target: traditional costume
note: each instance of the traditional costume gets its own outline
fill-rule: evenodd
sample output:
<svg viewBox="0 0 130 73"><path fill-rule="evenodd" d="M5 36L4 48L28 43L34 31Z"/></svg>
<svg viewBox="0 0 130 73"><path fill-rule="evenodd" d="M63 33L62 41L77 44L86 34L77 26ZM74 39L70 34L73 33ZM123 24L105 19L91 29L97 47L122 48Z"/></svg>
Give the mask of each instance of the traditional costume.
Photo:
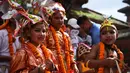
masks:
<svg viewBox="0 0 130 73"><path fill-rule="evenodd" d="M60 27L60 29L56 31L54 27L50 24L48 34L46 40L46 44L47 48L49 48L53 53L57 61L56 63L58 64L58 69L59 73L71 73L72 71L72 64L75 64L74 59L74 54L71 43L70 42L70 38L67 33L65 33ZM50 14L50 16L56 11L57 11L65 13L65 11L61 4L57 3L53 3L55 4L52 4L48 7L44 7L43 9L51 12L49 13L47 14Z"/></svg>
<svg viewBox="0 0 130 73"><path fill-rule="evenodd" d="M51 59L54 63L56 61L51 51L47 49L44 45L38 46L40 47L35 47L32 43L28 42L24 44L23 44L21 49L17 51L14 57L13 55L13 58L11 62L11 66L10 71L11 69L10 73L28 73L32 70L36 68L34 67L37 67L41 65L45 65L46 59ZM48 73L47 70L46 73Z"/></svg>
<svg viewBox="0 0 130 73"><path fill-rule="evenodd" d="M121 52L119 48L117 48L117 47L114 43L109 45L108 43L108 45L101 41L100 43L94 46L96 48L91 48L93 49L91 50L96 49L95 51L91 51L94 53L89 52L91 53L87 56L93 56L93 59L96 60L100 60L101 61L105 59L110 59L111 58L116 59L117 57L117 60L115 60L116 66L111 68L109 67L104 66L106 67L96 67L95 70L96 73L122 73L122 71L124 63L124 56L122 52ZM102 30L105 26L107 30L108 28L106 27L112 27L112 29L114 29L118 34L117 29L113 24L112 26L112 22L110 22L107 18L102 24L100 28L100 32L102 32ZM89 66L89 63L93 63L91 61L91 59L87 61L85 65L88 66Z"/></svg>
<svg viewBox="0 0 130 73"><path fill-rule="evenodd" d="M34 68L38 68L38 73L41 73L39 72L41 67L42 67L45 73L50 73L52 72L47 70L49 69L46 69L46 61L49 60L53 62L55 65L55 59L51 51L48 49L42 44L37 43L40 44L37 47L32 43L29 41L28 41L29 39L27 38L23 38L26 40L22 40L21 48L19 49L13 57L10 64L11 64L10 71L10 73L29 73L34 70L36 69ZM19 6L15 6L15 3L18 3L13 1L11 3L13 7L14 7L19 10L16 12L22 16L21 19L18 24L17 27L16 31L15 32L17 36L17 34L21 28L25 27L25 26L29 28L30 28L32 27L30 26L34 24L35 26L38 22L42 22L43 21L42 18L36 15L31 14L27 13L27 11L23 9L23 8ZM21 35L22 36L26 37L24 36L27 35L25 36L29 35L27 34L24 35L22 34L26 32L20 31L22 32ZM30 31L28 28L27 31ZM29 24L30 22L31 24Z"/></svg>

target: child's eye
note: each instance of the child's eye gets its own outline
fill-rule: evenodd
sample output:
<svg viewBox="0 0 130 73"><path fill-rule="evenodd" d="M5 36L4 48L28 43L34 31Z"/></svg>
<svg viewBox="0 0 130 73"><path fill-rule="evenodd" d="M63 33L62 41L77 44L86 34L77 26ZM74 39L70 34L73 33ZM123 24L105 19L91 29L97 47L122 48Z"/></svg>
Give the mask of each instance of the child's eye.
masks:
<svg viewBox="0 0 130 73"><path fill-rule="evenodd" d="M37 29L34 31L39 32L42 30Z"/></svg>
<svg viewBox="0 0 130 73"><path fill-rule="evenodd" d="M111 34L112 34L116 33L113 31L108 32Z"/></svg>
<svg viewBox="0 0 130 73"><path fill-rule="evenodd" d="M101 32L102 36L103 35L107 34L107 32Z"/></svg>
<svg viewBox="0 0 130 73"><path fill-rule="evenodd" d="M45 30L41 31L44 33L47 31Z"/></svg>

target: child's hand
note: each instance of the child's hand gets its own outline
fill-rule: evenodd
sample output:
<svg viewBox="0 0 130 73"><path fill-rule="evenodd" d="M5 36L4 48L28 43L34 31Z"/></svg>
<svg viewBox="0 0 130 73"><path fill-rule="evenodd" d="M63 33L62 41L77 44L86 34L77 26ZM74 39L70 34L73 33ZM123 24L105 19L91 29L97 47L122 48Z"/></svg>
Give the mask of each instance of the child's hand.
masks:
<svg viewBox="0 0 130 73"><path fill-rule="evenodd" d="M79 73L79 71L76 64L73 64L73 67L74 73Z"/></svg>
<svg viewBox="0 0 130 73"><path fill-rule="evenodd" d="M111 58L107 58L109 59L104 59L103 61L104 65L110 68L113 67L117 66L116 65L115 59Z"/></svg>
<svg viewBox="0 0 130 73"><path fill-rule="evenodd" d="M50 71L56 71L57 70L56 67L51 60L47 59L46 62L46 69Z"/></svg>

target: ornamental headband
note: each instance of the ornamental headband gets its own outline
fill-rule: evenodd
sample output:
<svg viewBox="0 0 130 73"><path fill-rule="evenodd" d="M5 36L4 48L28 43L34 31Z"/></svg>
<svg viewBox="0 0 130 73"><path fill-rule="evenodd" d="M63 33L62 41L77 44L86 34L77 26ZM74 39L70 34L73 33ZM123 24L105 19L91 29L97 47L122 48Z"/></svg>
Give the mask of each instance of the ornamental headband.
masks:
<svg viewBox="0 0 130 73"><path fill-rule="evenodd" d="M35 24L43 20L41 17L33 14L29 14L18 2L11 0L7 0L10 6L9 7L10 11L9 9L6 13L3 14L1 18L5 20L9 19L14 18L16 23L16 28L14 32L14 35L15 37L21 28L22 27L23 27L29 23L30 22L33 24Z"/></svg>
<svg viewBox="0 0 130 73"><path fill-rule="evenodd" d="M117 30L116 26L111 23L113 22L109 21L111 20L105 19L101 25L100 30L100 31L105 27L111 27L115 29L116 30Z"/></svg>
<svg viewBox="0 0 130 73"><path fill-rule="evenodd" d="M35 24L43 20L42 19L42 18L36 15L26 13L22 13L20 14L24 17L20 19L20 21L19 23L16 19L16 28L14 32L14 35L15 37L21 28L22 27L26 26L30 21L32 24Z"/></svg>
<svg viewBox="0 0 130 73"><path fill-rule="evenodd" d="M64 19L67 20L65 13L65 9L63 7L60 3L55 2L47 5L43 5L42 8L43 13L44 12L49 16L50 16L54 13L58 11L60 11L64 13Z"/></svg>
<svg viewBox="0 0 130 73"><path fill-rule="evenodd" d="M84 54L86 53L90 53L91 48L85 44L84 43L80 43L77 49L77 53L78 57L79 57Z"/></svg>

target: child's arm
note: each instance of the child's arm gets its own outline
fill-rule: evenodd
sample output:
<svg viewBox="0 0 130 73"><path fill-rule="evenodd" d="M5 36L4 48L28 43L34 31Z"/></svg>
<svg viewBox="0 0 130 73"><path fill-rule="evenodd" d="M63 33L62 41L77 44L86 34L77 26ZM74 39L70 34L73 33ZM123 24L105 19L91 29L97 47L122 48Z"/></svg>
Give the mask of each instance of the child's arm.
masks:
<svg viewBox="0 0 130 73"><path fill-rule="evenodd" d="M99 60L98 61L97 56L99 56L98 51L99 53L99 46L98 45L94 45L92 48L90 53L88 54L87 55L85 61L86 59L85 64L85 66L88 65L88 67L93 68L106 67L112 67L116 66L116 64L114 60L108 59ZM88 63L88 61L89 61L89 62Z"/></svg>

